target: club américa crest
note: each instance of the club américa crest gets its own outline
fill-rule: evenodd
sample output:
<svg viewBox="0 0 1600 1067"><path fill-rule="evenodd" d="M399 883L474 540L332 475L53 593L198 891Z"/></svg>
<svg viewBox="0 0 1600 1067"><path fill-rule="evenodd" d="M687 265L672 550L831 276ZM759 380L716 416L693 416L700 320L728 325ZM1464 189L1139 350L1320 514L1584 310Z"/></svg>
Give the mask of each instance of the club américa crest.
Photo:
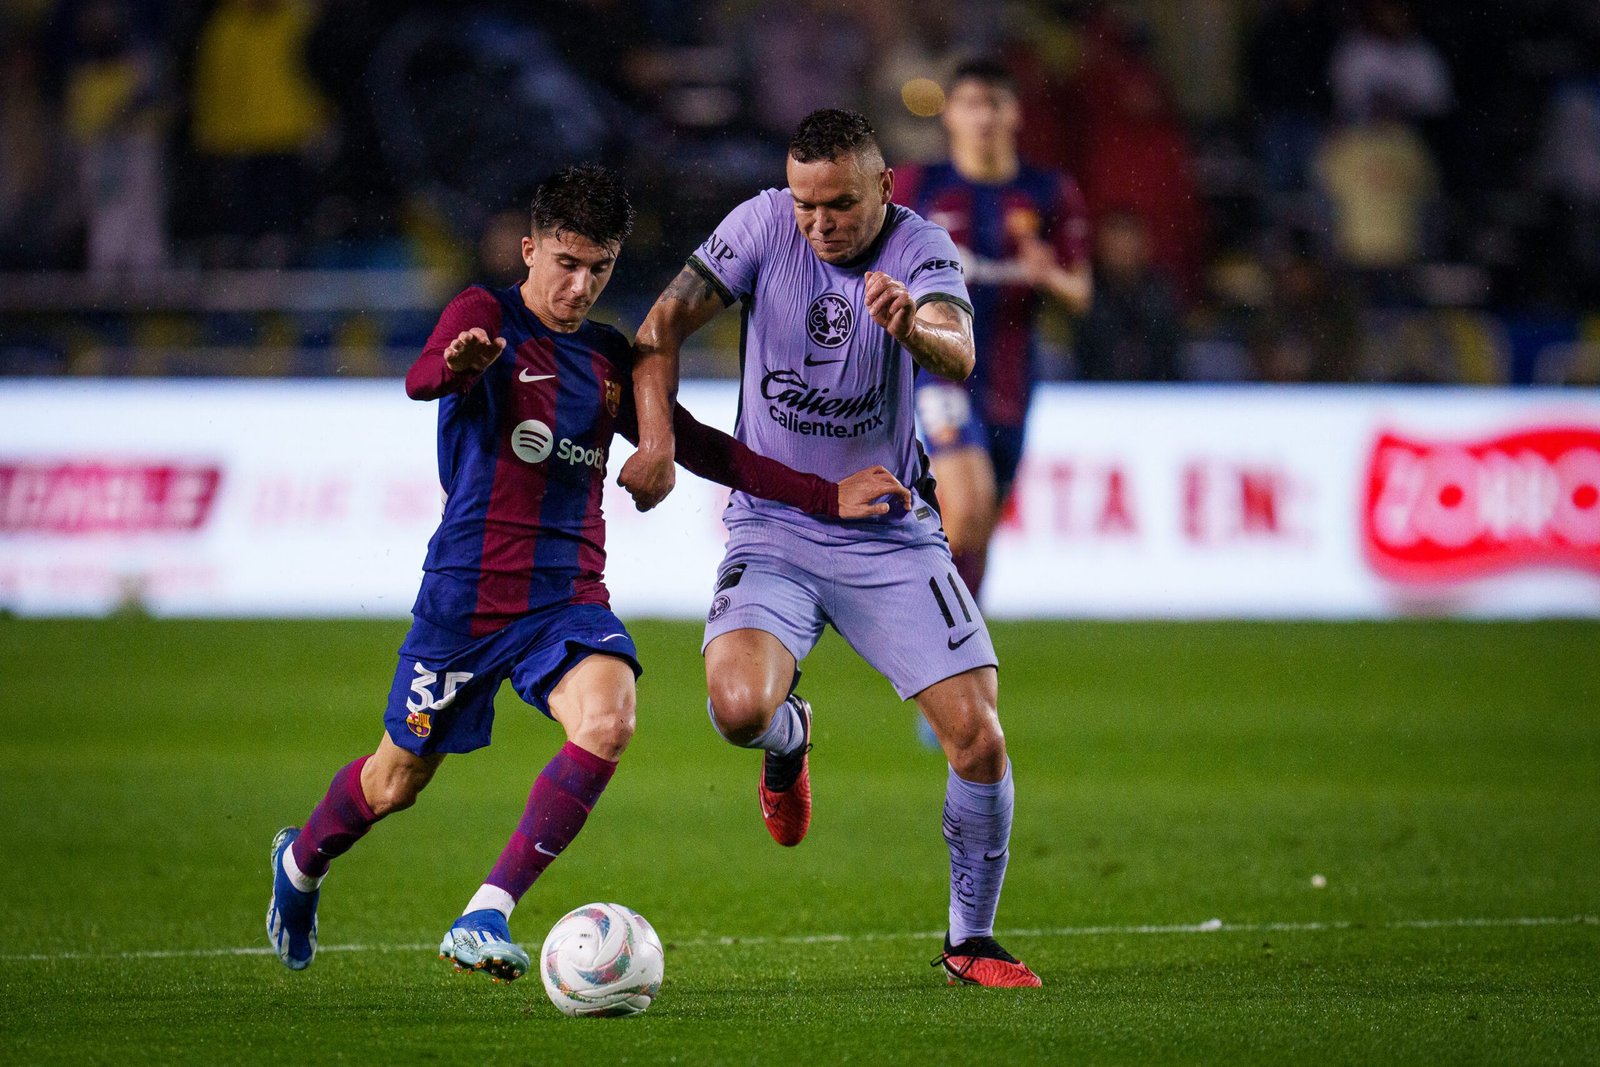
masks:
<svg viewBox="0 0 1600 1067"><path fill-rule="evenodd" d="M836 348L844 344L850 339L853 329L853 311L844 297L836 293L825 293L812 303L807 315L808 334L813 342L824 348Z"/></svg>

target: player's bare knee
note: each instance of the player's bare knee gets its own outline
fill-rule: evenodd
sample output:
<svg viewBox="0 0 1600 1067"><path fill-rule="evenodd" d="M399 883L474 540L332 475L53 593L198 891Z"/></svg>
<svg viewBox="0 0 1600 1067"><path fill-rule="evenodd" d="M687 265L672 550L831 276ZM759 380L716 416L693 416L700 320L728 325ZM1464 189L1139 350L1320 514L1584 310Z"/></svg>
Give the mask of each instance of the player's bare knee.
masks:
<svg viewBox="0 0 1600 1067"><path fill-rule="evenodd" d="M765 686L753 685L737 680L730 680L713 685L711 693L711 712L716 728L722 736L735 745L746 745L760 735L769 727L774 713L784 695L773 695Z"/></svg>
<svg viewBox="0 0 1600 1067"><path fill-rule="evenodd" d="M366 798L374 814L381 817L413 806L421 792L431 778L431 773L426 774L403 770L396 770L380 779L376 784L375 795L369 794Z"/></svg>
<svg viewBox="0 0 1600 1067"><path fill-rule="evenodd" d="M581 726L569 740L604 759L616 761L626 749L635 731L636 719L632 701L589 711L584 715Z"/></svg>
<svg viewBox="0 0 1600 1067"><path fill-rule="evenodd" d="M958 776L967 781L987 783L998 781L1004 776L1007 760L1004 736L997 719L991 714L972 718L970 728L961 731L954 737L946 752L947 758Z"/></svg>

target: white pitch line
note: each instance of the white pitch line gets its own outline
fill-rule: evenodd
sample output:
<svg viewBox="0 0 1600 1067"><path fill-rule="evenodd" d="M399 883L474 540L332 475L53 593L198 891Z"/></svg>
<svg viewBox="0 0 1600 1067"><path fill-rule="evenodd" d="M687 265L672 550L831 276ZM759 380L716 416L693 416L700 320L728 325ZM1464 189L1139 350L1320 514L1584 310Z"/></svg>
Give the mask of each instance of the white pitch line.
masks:
<svg viewBox="0 0 1600 1067"><path fill-rule="evenodd" d="M997 931L998 936L1013 938L1176 935L1214 933L1329 932L1355 930L1413 930L1579 926L1600 926L1600 916L1583 915L1563 917L1517 917L1396 920L1373 922L1349 920L1251 923L1225 923L1215 919L1200 923L1151 925L1113 925L1045 928L1014 928ZM685 948L784 945L801 945L934 939L943 937L943 930L796 935L712 936L668 941L669 948ZM75 960L154 959L271 956L275 951L265 945L203 949L144 950L100 953L77 952L0 954L0 962L41 962ZM436 949L435 943L328 944L319 946L319 953L369 953L414 952Z"/></svg>

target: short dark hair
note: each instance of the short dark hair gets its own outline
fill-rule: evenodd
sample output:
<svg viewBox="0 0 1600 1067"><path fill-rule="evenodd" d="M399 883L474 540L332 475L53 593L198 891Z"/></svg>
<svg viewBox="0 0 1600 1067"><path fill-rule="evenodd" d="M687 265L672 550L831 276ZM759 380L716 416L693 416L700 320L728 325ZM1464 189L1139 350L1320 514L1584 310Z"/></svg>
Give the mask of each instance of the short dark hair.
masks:
<svg viewBox="0 0 1600 1067"><path fill-rule="evenodd" d="M949 84L951 90L963 81L972 80L992 87L1006 90L1014 94L1018 91L1015 77L1007 66L1001 61L992 57L972 57L961 62L952 73Z"/></svg>
<svg viewBox="0 0 1600 1067"><path fill-rule="evenodd" d="M789 155L798 162L805 163L834 160L846 155L881 154L874 129L864 115L852 110L829 108L814 111L801 120L789 145Z"/></svg>
<svg viewBox="0 0 1600 1067"><path fill-rule="evenodd" d="M635 214L625 187L611 171L596 163L583 163L565 167L541 183L534 192L530 206L530 227L533 234L566 232L584 237L602 246L620 245L631 235Z"/></svg>

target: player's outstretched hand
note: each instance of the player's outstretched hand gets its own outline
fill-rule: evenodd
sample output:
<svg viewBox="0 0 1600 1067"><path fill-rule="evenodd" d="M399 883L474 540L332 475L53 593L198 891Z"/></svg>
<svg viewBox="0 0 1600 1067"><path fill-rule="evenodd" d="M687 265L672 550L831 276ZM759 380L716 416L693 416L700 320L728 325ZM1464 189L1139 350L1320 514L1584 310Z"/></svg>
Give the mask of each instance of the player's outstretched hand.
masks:
<svg viewBox="0 0 1600 1067"><path fill-rule="evenodd" d="M475 375L480 373L496 360L506 347L506 340L500 337L490 338L482 328L475 327L461 333L445 348L444 359L451 372L457 374Z"/></svg>
<svg viewBox="0 0 1600 1067"><path fill-rule="evenodd" d="M865 298L869 313L874 321L898 341L903 343L909 338L914 326L916 309L915 303L905 285L885 273L869 270L865 275Z"/></svg>
<svg viewBox="0 0 1600 1067"><path fill-rule="evenodd" d="M880 498L891 497L898 499L903 507L909 511L913 503L912 493L887 469L880 465L858 471L839 482L839 517L843 519L859 519L888 514L891 505Z"/></svg>
<svg viewBox="0 0 1600 1067"><path fill-rule="evenodd" d="M671 451L654 450L642 445L625 462L618 476L617 483L629 493L637 509L642 512L649 511L663 500L675 486L675 457Z"/></svg>
<svg viewBox="0 0 1600 1067"><path fill-rule="evenodd" d="M1021 266L1023 275L1028 284L1036 288L1041 288L1046 285L1052 271L1058 267L1056 255L1050 244L1034 235L1017 238L1018 259Z"/></svg>

